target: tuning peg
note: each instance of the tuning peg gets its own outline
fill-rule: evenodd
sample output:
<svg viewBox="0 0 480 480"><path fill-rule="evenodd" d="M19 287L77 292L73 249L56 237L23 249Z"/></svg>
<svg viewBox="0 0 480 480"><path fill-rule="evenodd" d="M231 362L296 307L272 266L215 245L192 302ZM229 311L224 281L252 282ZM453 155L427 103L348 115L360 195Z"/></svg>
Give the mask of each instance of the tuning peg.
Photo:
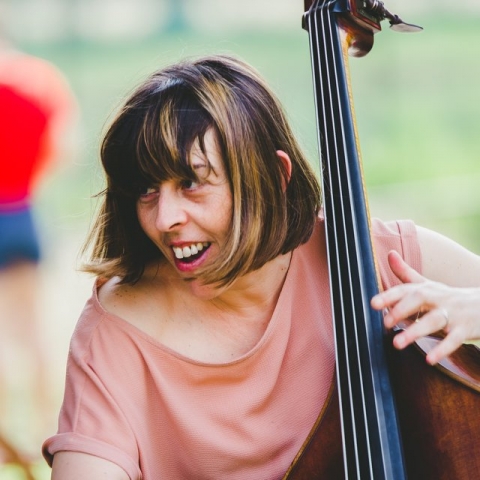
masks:
<svg viewBox="0 0 480 480"><path fill-rule="evenodd" d="M364 0L364 4L368 10L382 18L380 20L388 19L390 24L390 28L395 31L399 32L408 33L412 33L422 31L423 29L422 27L404 22L400 18L399 16L391 13L386 9L382 1L376 0Z"/></svg>
<svg viewBox="0 0 480 480"><path fill-rule="evenodd" d="M396 32L407 33L414 33L422 31L423 27L412 24L407 23L402 21L398 15L392 15L391 18L387 16L385 17L389 18L390 28ZM388 13L390 12L385 12Z"/></svg>

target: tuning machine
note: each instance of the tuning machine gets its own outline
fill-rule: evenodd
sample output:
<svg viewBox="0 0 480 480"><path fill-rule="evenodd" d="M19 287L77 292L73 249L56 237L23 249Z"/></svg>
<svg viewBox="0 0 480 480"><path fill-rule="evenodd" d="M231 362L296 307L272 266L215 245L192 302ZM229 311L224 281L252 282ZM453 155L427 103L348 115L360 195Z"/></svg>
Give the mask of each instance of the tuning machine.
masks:
<svg viewBox="0 0 480 480"><path fill-rule="evenodd" d="M413 33L418 32L423 30L422 27L404 22L399 16L391 13L386 9L383 2L378 0L363 0L364 5L366 10L377 16L381 18L381 20L388 19L390 24L390 28L395 31L399 32L408 33Z"/></svg>

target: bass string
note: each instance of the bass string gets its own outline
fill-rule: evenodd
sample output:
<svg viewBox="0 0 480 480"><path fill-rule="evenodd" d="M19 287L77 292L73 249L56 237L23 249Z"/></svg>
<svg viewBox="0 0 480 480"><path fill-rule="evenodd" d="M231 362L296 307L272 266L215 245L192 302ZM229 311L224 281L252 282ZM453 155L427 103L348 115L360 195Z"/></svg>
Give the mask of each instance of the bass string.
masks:
<svg viewBox="0 0 480 480"><path fill-rule="evenodd" d="M350 457L346 459L346 473L348 478L358 478L372 473L372 442L369 436L366 399L364 384L372 381L365 377L367 371L362 368L361 352L365 345L358 330L360 320L362 329L367 330L368 309L363 301L358 302L358 298L365 298L362 276L358 274L360 254L358 250L358 234L352 200L352 190L348 160L347 133L344 127L346 122L340 105L341 87L346 84L338 74L344 66L336 47L341 43L338 39L338 29L333 10L335 1L327 1L320 7L317 1L314 6L316 14L309 16L312 62L314 69L314 83L319 91L315 98L319 122L324 129L319 128L319 142L321 146L325 217L329 239L327 243L332 285L338 297L332 299L332 312L335 317L335 329L337 364L340 371L339 387L342 415L342 432L345 448ZM320 45L315 39L321 39ZM371 400L376 401L375 395Z"/></svg>

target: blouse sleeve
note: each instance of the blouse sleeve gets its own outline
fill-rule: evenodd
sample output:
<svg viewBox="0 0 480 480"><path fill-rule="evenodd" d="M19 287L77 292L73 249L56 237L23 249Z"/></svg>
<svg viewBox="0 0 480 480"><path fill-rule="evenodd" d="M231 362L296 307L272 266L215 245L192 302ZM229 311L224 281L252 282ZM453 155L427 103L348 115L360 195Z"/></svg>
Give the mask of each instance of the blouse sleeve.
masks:
<svg viewBox="0 0 480 480"><path fill-rule="evenodd" d="M113 342L103 341L99 327L102 317L90 301L84 310L71 340L67 369L64 401L60 412L58 433L45 441L41 450L47 462L51 467L55 453L62 451L79 452L96 456L112 462L124 469L132 480L141 478L138 449L135 434L130 423L123 404L118 400L128 397L128 392L122 391L121 385L125 385L121 370L115 363L115 357L107 346ZM117 346L117 356L121 354Z"/></svg>
<svg viewBox="0 0 480 480"><path fill-rule="evenodd" d="M416 270L421 273L422 269L422 263L421 252L418 240L415 224L409 220L403 220L391 222L383 222L377 219L372 219L372 230L374 241L374 247L377 264L378 269L383 286L386 289L400 283L397 277L391 272L387 259L388 252L395 249L409 265Z"/></svg>

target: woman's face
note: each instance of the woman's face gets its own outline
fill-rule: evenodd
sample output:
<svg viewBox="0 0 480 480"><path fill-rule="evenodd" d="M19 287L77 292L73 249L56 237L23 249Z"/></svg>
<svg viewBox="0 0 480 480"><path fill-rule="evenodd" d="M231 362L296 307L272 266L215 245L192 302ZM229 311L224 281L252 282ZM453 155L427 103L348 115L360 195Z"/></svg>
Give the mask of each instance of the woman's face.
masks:
<svg viewBox="0 0 480 480"><path fill-rule="evenodd" d="M158 185L153 185L141 194L137 202L137 213L140 225L146 234L162 252L168 261L184 279L191 279L198 268L215 258L224 246L231 223L232 203L232 196L223 161L220 155L213 130L208 130L204 138L205 154L200 148L198 141L193 145L190 155L190 163L199 178L199 182L171 180L165 181Z"/></svg>

